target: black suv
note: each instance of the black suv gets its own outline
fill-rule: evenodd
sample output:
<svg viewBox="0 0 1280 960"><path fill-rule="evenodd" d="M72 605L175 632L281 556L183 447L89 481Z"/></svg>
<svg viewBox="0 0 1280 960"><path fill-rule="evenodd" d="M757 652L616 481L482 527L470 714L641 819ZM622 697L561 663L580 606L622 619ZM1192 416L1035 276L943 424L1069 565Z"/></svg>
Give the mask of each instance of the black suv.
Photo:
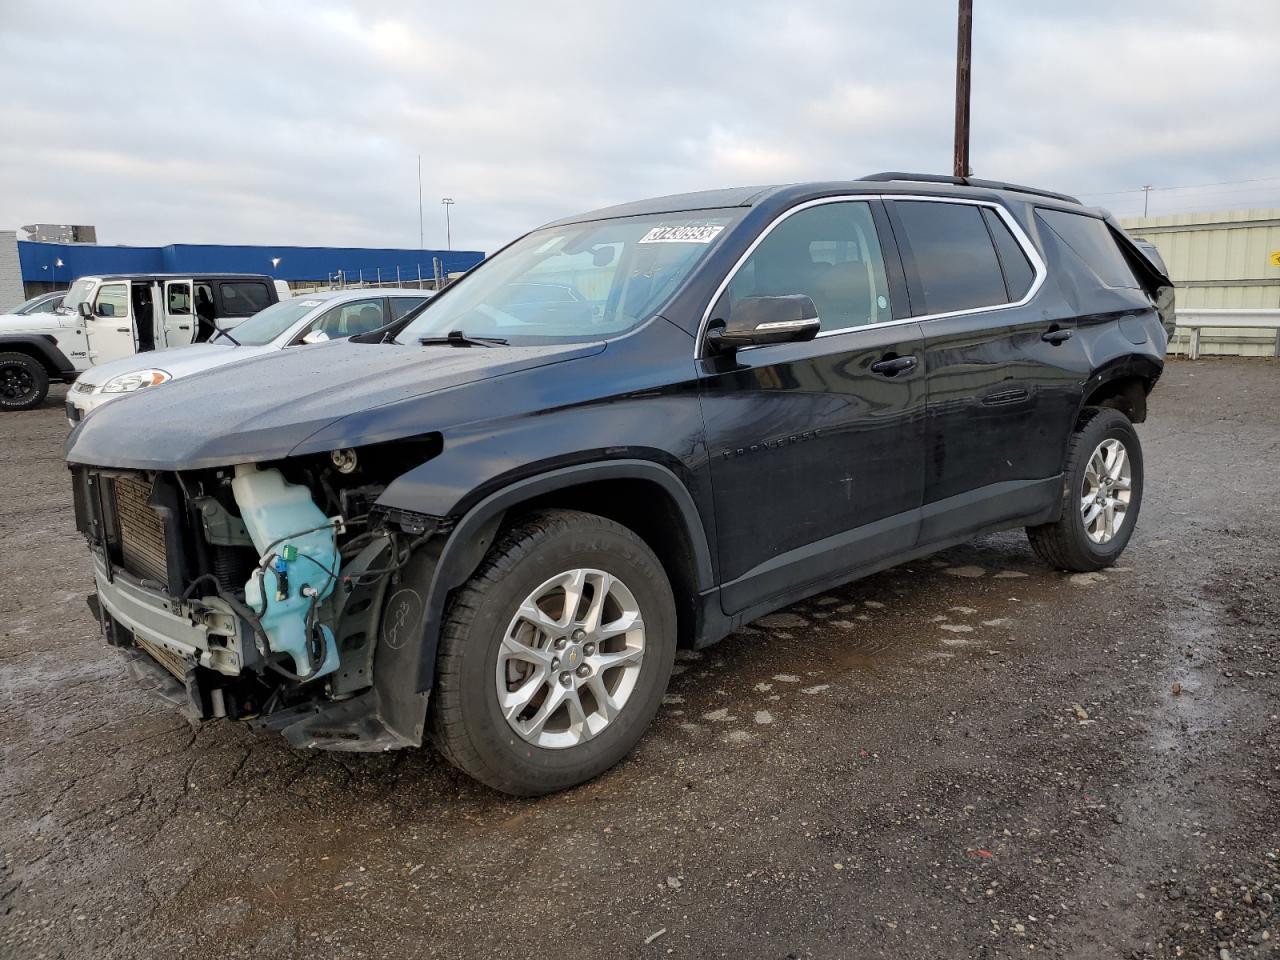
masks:
<svg viewBox="0 0 1280 960"><path fill-rule="evenodd" d="M642 201L560 220L517 239L440 295L400 330L248 360L107 404L68 438L79 526L94 552L97 609L108 642L128 653L135 673L197 718L232 717L280 732L295 746L374 751L421 744L425 733L460 767L497 790L545 794L602 773L632 749L657 711L677 648L709 645L748 621L831 587L988 532L1024 526L1038 555L1060 569L1093 570L1114 562L1132 534L1142 499L1143 463L1137 435L1172 326L1172 287L1161 266L1102 212L1048 191L973 180L886 173L858 181L722 190Z"/></svg>

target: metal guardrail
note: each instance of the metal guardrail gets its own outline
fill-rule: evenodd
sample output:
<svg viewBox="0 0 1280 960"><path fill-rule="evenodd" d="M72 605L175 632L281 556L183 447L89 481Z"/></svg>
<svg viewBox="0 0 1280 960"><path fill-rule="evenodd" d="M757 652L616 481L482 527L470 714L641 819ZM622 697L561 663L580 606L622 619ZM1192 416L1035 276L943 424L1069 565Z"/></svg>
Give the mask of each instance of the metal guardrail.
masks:
<svg viewBox="0 0 1280 960"><path fill-rule="evenodd" d="M1274 343L1274 355L1280 358L1280 309L1239 309L1211 308L1176 310L1176 330L1188 331L1190 338L1187 351L1188 359L1199 359L1202 330L1249 329L1272 331Z"/></svg>

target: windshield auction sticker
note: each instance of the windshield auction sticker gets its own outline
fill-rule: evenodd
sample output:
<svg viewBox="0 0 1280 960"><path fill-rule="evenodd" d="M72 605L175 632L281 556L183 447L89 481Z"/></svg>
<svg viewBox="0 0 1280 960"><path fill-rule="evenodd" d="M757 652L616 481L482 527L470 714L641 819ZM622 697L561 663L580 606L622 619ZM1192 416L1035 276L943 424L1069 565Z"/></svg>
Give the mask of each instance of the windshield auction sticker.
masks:
<svg viewBox="0 0 1280 960"><path fill-rule="evenodd" d="M662 226L653 228L637 242L642 243L694 243L707 244L724 229L722 225L703 224L699 225L672 226L666 227Z"/></svg>

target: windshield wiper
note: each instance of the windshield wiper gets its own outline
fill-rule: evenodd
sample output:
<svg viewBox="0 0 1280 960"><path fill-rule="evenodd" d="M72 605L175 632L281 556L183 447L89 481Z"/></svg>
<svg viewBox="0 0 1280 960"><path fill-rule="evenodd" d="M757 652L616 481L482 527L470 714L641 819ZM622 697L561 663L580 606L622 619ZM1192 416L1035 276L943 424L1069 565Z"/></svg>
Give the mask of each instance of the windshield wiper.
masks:
<svg viewBox="0 0 1280 960"><path fill-rule="evenodd" d="M510 342L505 339L493 337L470 337L460 330L455 330L448 333L447 337L431 336L426 336L419 338L419 343L423 345L444 344L452 346L465 347L480 346L489 347L498 345L505 346Z"/></svg>

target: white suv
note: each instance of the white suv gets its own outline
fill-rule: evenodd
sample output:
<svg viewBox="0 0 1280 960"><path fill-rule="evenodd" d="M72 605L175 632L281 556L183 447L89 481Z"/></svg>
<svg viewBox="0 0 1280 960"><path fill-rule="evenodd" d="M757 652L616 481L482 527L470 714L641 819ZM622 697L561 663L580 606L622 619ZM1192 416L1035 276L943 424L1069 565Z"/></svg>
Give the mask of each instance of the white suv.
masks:
<svg viewBox="0 0 1280 960"><path fill-rule="evenodd" d="M141 389L241 360L300 344L343 338L369 332L404 318L422 307L433 292L413 289L370 290L364 289L316 294L278 302L226 332L216 333L209 342L140 356L134 356L99 365L81 376L68 393L66 407L68 421L73 425L102 403Z"/></svg>
<svg viewBox="0 0 1280 960"><path fill-rule="evenodd" d="M73 382L79 373L98 364L144 352L182 346L208 339L220 330L233 329L240 321L291 295L286 284L259 274L113 274L79 277L63 295L63 303L52 312L0 316L0 411L28 410L43 404L51 381Z"/></svg>

